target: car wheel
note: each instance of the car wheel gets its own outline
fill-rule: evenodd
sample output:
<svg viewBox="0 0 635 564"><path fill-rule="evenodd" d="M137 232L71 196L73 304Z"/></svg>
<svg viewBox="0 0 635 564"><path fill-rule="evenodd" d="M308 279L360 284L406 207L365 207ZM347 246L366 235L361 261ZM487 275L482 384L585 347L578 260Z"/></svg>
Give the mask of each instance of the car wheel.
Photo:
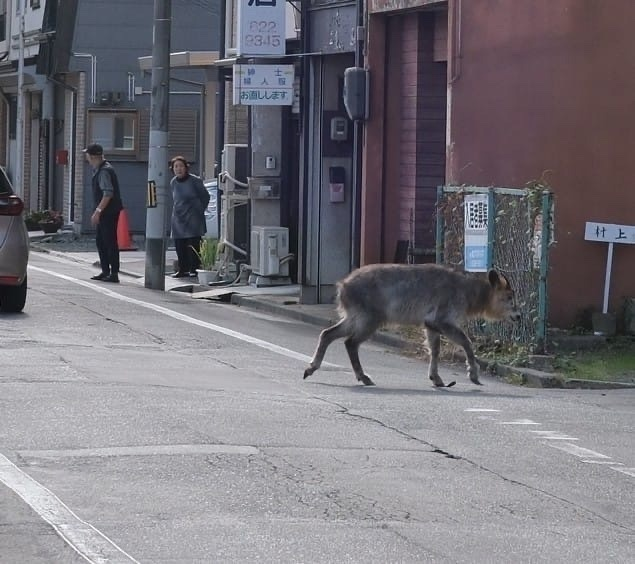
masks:
<svg viewBox="0 0 635 564"><path fill-rule="evenodd" d="M21 312L25 306L27 291L27 279L26 276L22 284L18 286L6 286L0 287L0 311L11 313Z"/></svg>

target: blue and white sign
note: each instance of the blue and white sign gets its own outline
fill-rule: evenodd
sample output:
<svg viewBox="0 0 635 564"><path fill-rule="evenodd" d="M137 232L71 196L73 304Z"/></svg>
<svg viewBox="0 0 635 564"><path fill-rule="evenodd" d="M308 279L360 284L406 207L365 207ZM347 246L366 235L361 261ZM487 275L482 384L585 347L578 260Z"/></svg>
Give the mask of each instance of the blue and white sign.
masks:
<svg viewBox="0 0 635 564"><path fill-rule="evenodd" d="M248 64L236 64L233 68L233 103L245 105L292 105L294 100L294 65L270 65Z"/></svg>
<svg viewBox="0 0 635 564"><path fill-rule="evenodd" d="M237 56L254 55L284 55L286 51L286 5L285 0L239 0L238 8L237 51Z"/></svg>
<svg viewBox="0 0 635 564"><path fill-rule="evenodd" d="M465 196L464 201L464 267L467 272L483 272L487 271L489 267L488 260L488 227L489 215L488 194L470 194Z"/></svg>

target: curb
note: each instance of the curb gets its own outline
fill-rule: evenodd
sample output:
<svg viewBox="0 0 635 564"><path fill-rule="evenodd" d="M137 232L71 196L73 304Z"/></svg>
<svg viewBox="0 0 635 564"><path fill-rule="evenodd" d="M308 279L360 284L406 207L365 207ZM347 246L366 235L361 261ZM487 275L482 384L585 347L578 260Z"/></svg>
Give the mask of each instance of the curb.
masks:
<svg viewBox="0 0 635 564"><path fill-rule="evenodd" d="M328 318L305 311L297 310L291 310L280 305L240 295L235 294L231 296L231 304L269 313L273 313L281 316L294 319L325 328L333 324L337 321L337 315L334 311L332 317ZM396 335L383 331L378 331L369 340L392 347L400 349L405 349L412 346L412 342L404 339Z"/></svg>
<svg viewBox="0 0 635 564"><path fill-rule="evenodd" d="M628 389L635 388L635 384L618 382L572 379L565 378L560 375L529 368L509 366L485 361L477 359L481 368L488 371L508 383L530 387L539 388L570 389ZM274 314L294 319L322 327L327 327L335 322L335 315L331 319L300 310L291 310L280 305L262 300L235 294L231 296L231 303L238 306ZM413 342L387 332L377 332L368 340L399 349L406 349L413 346Z"/></svg>
<svg viewBox="0 0 635 564"><path fill-rule="evenodd" d="M497 364L494 364L487 367L503 380L509 383L519 383L524 386L538 388L573 389L592 389L596 390L605 389L635 389L635 383L589 380L576 379L564 377L558 374L545 372L534 369Z"/></svg>
<svg viewBox="0 0 635 564"><path fill-rule="evenodd" d="M56 256L78 263L99 267L99 262L88 260L84 260L74 256L70 255L66 252L46 248L38 245L36 241L31 240L30 247L38 252L49 254ZM143 276L120 268L119 272L124 275L138 279L143 278Z"/></svg>

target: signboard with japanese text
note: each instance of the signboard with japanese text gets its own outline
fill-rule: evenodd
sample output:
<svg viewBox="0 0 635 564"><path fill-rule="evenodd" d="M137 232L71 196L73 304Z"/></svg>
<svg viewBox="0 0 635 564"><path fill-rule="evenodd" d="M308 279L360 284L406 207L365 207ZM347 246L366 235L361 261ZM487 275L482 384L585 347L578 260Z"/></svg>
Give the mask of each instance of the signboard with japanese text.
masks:
<svg viewBox="0 0 635 564"><path fill-rule="evenodd" d="M464 203L464 258L465 270L469 272L483 272L487 271L489 267L488 260L488 227L489 211L488 198L487 194L471 194L465 196Z"/></svg>
<svg viewBox="0 0 635 564"><path fill-rule="evenodd" d="M292 105L294 100L294 65L235 64L233 68L233 103L245 105Z"/></svg>
<svg viewBox="0 0 635 564"><path fill-rule="evenodd" d="M591 222L586 222L585 231L585 240L602 242L606 243L635 244L635 226L622 225Z"/></svg>
<svg viewBox="0 0 635 564"><path fill-rule="evenodd" d="M285 39L286 35L286 5L285 0L239 0L238 15L237 56L253 55L284 55L286 51Z"/></svg>

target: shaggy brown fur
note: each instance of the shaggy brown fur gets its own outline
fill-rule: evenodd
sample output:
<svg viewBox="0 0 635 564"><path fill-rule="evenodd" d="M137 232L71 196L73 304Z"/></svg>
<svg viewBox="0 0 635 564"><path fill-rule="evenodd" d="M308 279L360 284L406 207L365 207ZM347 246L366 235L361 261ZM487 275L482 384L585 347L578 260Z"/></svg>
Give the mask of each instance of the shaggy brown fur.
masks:
<svg viewBox="0 0 635 564"><path fill-rule="evenodd" d="M365 375L358 356L359 346L383 324L424 325L430 356L429 377L435 386L445 386L438 373L438 363L441 334L459 345L465 350L469 379L480 385L478 367L470 340L460 327L470 318L504 319L517 320L521 317L515 307L513 292L506 277L492 269L485 276L468 274L437 265L395 265L375 264L363 267L351 273L338 284L338 309L341 321L322 331L313 359L304 373L304 379L314 373L320 366L327 348L335 339L345 338L345 345L357 380L367 385L374 385L371 379Z"/></svg>

